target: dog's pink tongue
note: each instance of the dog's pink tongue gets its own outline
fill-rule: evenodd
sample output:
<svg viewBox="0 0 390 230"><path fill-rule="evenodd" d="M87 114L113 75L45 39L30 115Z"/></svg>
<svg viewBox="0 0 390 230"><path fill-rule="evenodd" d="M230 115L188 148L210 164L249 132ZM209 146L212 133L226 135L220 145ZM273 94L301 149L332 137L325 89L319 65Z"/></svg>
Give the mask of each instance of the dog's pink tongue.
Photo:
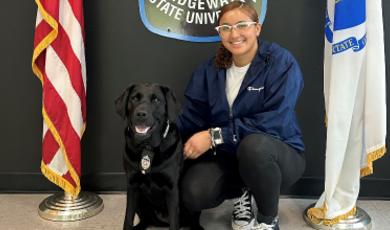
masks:
<svg viewBox="0 0 390 230"><path fill-rule="evenodd" d="M143 126L135 126L135 129L137 133L142 133L140 134L146 133L149 129L151 127Z"/></svg>

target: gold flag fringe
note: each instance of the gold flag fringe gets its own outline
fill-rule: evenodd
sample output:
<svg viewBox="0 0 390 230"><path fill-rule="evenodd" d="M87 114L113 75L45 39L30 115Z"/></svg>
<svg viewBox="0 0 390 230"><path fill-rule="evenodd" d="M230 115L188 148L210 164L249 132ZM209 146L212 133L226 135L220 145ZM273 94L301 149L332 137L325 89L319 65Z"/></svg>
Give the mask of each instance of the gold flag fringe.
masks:
<svg viewBox="0 0 390 230"><path fill-rule="evenodd" d="M348 217L355 214L356 212L356 206L354 206L352 210L342 215L340 215L332 219L325 219L327 211L327 207L325 203L324 204L322 209L318 208L310 208L307 212L307 214L311 221L312 221L317 224L320 224L328 226L334 225L339 223L341 221L339 220L344 220L348 219Z"/></svg>
<svg viewBox="0 0 390 230"><path fill-rule="evenodd" d="M57 38L58 32L58 25L57 21L46 12L39 0L35 0L38 6L38 8L44 19L53 29L37 46L34 50L33 55L32 65L33 71L41 81L42 85L44 84L43 75L35 63L35 61L42 52Z"/></svg>
<svg viewBox="0 0 390 230"><path fill-rule="evenodd" d="M373 161L374 161L382 157L386 152L386 146L383 146L383 147L368 154L367 153L366 163L367 161L367 166L361 169L360 172L360 177L362 177L373 174ZM328 118L329 117L325 116L325 122L326 128L328 125Z"/></svg>
<svg viewBox="0 0 390 230"><path fill-rule="evenodd" d="M67 180L60 176L56 173L52 171L49 167L45 165L43 161L41 163L41 171L46 178L50 181L63 189L73 197L76 198L78 195L80 191L80 187L79 187L75 189L73 185L68 182Z"/></svg>
<svg viewBox="0 0 390 230"><path fill-rule="evenodd" d="M319 223L325 218L327 211L327 207L325 203L324 204L322 209L316 208L310 208L307 212L308 217L315 223Z"/></svg>
<svg viewBox="0 0 390 230"><path fill-rule="evenodd" d="M366 167L361 169L360 172L360 177L363 177L368 175L373 174L373 161L374 161L382 157L386 152L386 146L383 146L383 147L368 154L367 157L367 165Z"/></svg>
<svg viewBox="0 0 390 230"><path fill-rule="evenodd" d="M70 192L66 191L71 194L72 194L73 198L77 198L81 188L80 181L80 179L78 175L69 160L67 154L67 152L60 136L54 125L50 119L46 112L45 107L43 107L42 111L44 119L49 129L52 133L55 139L59 145L64 155L64 158L68 169L72 178L76 184L78 186L74 187L72 185L72 189ZM51 171L50 169L51 173L55 173ZM42 173L44 173L43 170ZM85 126L83 129L84 130Z"/></svg>

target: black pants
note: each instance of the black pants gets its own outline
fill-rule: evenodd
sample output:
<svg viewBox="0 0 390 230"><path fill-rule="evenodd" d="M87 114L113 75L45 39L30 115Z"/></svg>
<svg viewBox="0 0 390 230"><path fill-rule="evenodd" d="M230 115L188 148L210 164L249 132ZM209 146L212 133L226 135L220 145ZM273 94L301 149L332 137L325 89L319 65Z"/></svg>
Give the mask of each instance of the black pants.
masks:
<svg viewBox="0 0 390 230"><path fill-rule="evenodd" d="M288 187L295 183L301 176L304 171L306 162L303 153L299 154L291 147L280 140L267 135L259 134L252 134L244 138L239 146L237 156L226 152L218 151L216 155L211 150L205 153L195 160L186 160L185 162L181 186L181 198L185 206L189 209L195 211L212 208L219 206L224 200L238 197L242 195L242 187L248 187L251 191L257 204L259 212L264 215L275 217L278 213L278 207L280 190Z"/></svg>

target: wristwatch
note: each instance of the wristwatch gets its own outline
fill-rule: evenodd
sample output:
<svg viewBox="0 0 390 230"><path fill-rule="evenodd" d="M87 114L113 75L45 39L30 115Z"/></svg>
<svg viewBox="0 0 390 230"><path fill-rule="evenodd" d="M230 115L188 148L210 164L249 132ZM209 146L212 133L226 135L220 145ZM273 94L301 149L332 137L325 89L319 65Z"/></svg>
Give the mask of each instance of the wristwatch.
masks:
<svg viewBox="0 0 390 230"><path fill-rule="evenodd" d="M222 133L221 132L221 128L217 127L215 128L213 128L212 131L212 135L215 145L218 145L223 143Z"/></svg>

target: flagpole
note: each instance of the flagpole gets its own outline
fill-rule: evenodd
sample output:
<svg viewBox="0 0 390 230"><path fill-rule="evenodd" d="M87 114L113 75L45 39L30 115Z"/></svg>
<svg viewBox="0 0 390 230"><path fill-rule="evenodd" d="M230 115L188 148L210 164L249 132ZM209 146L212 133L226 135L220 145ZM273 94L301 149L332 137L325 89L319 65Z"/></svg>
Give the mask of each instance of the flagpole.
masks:
<svg viewBox="0 0 390 230"><path fill-rule="evenodd" d="M321 230L370 230L372 226L372 220L368 213L366 212L362 209L358 207L356 207L356 211L354 215L350 215L349 217L344 220L340 220L339 223L332 225L328 226L321 223L323 222L317 223L313 222L308 216L308 213L307 215L309 209L314 207L316 203L312 203L314 204L309 205L303 213L303 217L305 221L310 227Z"/></svg>
<svg viewBox="0 0 390 230"><path fill-rule="evenodd" d="M65 222L78 221L84 219L89 218L96 215L102 211L104 207L103 200L97 195L93 193L81 191L75 200L69 193L65 192L59 192L53 195L48 197L41 202L39 206L38 211L39 216L46 220L60 222Z"/></svg>

